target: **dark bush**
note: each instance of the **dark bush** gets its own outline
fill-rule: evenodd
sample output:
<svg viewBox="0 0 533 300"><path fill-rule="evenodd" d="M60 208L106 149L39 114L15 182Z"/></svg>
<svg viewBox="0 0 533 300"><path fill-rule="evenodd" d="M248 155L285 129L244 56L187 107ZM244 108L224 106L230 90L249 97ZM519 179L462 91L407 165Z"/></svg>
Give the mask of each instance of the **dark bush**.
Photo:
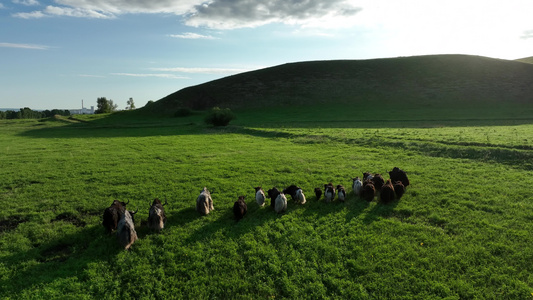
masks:
<svg viewBox="0 0 533 300"><path fill-rule="evenodd" d="M210 110L208 114L205 118L205 123L210 124L216 126L227 126L230 122L231 120L235 119L235 115L233 113L229 108L221 109L219 107L215 107Z"/></svg>
<svg viewBox="0 0 533 300"><path fill-rule="evenodd" d="M185 117L189 116L193 114L192 110L188 108L180 108L175 112L174 117Z"/></svg>

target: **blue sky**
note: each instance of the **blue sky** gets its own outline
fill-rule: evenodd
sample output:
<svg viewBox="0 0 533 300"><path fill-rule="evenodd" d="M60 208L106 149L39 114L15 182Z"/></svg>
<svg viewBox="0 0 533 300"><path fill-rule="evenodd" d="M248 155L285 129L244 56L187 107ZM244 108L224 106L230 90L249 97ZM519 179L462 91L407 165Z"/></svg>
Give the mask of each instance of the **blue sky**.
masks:
<svg viewBox="0 0 533 300"><path fill-rule="evenodd" d="M124 109L129 98L133 98L137 107L142 107L150 100L157 100L180 89L238 73L295 61L345 59L360 59L435 54L471 54L506 59L514 59L533 56L533 1L505 0L501 1L411 0L197 0L0 0L0 108L65 109L80 108L82 98L86 107L95 106L97 97L107 97Z"/></svg>

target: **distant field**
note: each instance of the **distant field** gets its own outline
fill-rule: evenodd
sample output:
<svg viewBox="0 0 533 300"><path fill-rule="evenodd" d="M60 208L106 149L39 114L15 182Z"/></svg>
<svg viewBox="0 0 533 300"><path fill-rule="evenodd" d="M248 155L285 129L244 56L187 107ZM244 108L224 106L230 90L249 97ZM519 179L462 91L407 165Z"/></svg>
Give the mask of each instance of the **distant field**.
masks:
<svg viewBox="0 0 533 300"><path fill-rule="evenodd" d="M526 112L514 119L510 108L507 116L478 119L423 114L415 121L373 115L362 120L342 111L342 119L304 108L299 119L290 118L291 110L276 115L275 111L241 112L230 127L218 129L204 126L201 114L185 118L141 118L122 113L116 116L80 116L84 122L68 119L0 121L0 299L90 299L94 298L153 299L185 298L190 299L340 298L347 299L533 299L533 195L533 125ZM375 200L368 204L351 193L351 178L368 171L385 174L396 165L407 171L412 184L400 201L386 206ZM135 218L139 239L128 252L120 249L115 236L106 234L101 224L102 212L115 199L130 201L129 209L140 209ZM303 188L309 202L299 206L289 198L288 212L278 215L269 207L259 207L253 200L254 186L283 188L293 183ZM160 235L149 232L145 225L149 203L156 197L169 199L167 226ZM317 201L311 190L330 182L346 186L350 196L345 203ZM195 200L204 185L213 191L215 212L203 218L194 210ZM239 195L246 195L249 212L239 223L233 221L231 208Z"/></svg>

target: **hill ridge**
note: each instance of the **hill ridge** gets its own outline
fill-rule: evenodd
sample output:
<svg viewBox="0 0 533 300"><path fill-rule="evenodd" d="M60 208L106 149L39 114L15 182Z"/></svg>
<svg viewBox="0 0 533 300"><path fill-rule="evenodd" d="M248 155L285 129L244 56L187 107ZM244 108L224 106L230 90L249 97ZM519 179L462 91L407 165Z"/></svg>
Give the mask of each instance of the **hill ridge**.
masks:
<svg viewBox="0 0 533 300"><path fill-rule="evenodd" d="M520 62L477 56L448 54L360 60L322 60L286 63L280 65L233 75L194 86L187 87L169 95L146 107L146 111L168 115L183 107L199 110L204 110L215 106L226 107L233 109L250 109L270 107L319 106L334 104L365 105L369 103L407 107L425 105L437 108L461 105L473 106L507 103L511 105L529 103L533 104L533 65Z"/></svg>

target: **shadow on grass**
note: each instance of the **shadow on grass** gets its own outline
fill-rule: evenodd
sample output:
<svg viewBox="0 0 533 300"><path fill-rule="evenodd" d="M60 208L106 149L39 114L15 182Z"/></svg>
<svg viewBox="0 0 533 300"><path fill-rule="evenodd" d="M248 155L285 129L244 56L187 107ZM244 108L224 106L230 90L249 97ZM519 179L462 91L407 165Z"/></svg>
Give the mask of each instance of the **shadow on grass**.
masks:
<svg viewBox="0 0 533 300"><path fill-rule="evenodd" d="M83 280L83 270L91 263L97 261L106 261L111 262L119 252L124 251L118 244L115 234L107 234L102 226L96 226L85 227L76 233L65 235L59 238L40 245L26 251L19 252L3 258L3 264L6 269L16 270L10 275L0 281L3 290L0 294L7 295L20 294L27 289L32 289L37 286L49 284L61 278L77 278Z"/></svg>
<svg viewBox="0 0 533 300"><path fill-rule="evenodd" d="M236 221L233 214L232 206L218 207L215 204L215 211L206 216L201 216L193 207L185 208L171 214L169 214L166 227L171 228L175 227L179 228L183 227L192 222L201 222L197 228L193 229L187 237L182 241L184 245L191 245L199 241L205 241L215 236L236 239L250 232L255 232L259 230L277 231L276 227L271 226L287 218L297 218L303 222L314 220L318 220L331 214L335 214L343 210L347 210L346 219L356 218L364 212L369 207L369 203L357 197L350 193L345 203L338 200L328 203L322 199L317 201L314 195L307 198L307 202L304 205L295 203L289 195L288 200L288 206L286 212L277 214L271 206L268 198L265 205L261 207L253 200L247 201L248 210L243 219Z"/></svg>
<svg viewBox="0 0 533 300"><path fill-rule="evenodd" d="M399 202L398 200L395 200L390 203L385 204L378 201L373 207L370 211L369 210L363 219L363 224L368 225L374 222L379 220L381 218L387 218L391 216Z"/></svg>
<svg viewBox="0 0 533 300"><path fill-rule="evenodd" d="M334 114L329 120L323 113L323 107L307 108L305 114L301 114L301 107L293 107L289 109L271 109L261 113L260 111L236 110L237 119L229 127L214 128L215 132L238 132L251 133L245 127L255 127L275 129L280 128L416 128L482 126L507 126L533 123L533 119L525 114L518 116L505 115L500 118L494 117L494 110L490 110L484 114L470 114L466 117L458 118L453 115L453 111L436 118L427 119L426 111L421 111L419 116L406 109L406 115L414 117L402 119L402 111L397 111L393 114L400 117L392 118L380 117L379 110L363 116L347 116L340 121ZM167 136L189 134L203 134L214 127L205 125L204 120L205 112L199 112L190 116L176 118L150 115L144 114L140 111L124 111L106 115L73 116L62 121L53 118L40 122L30 129L20 134L21 136L39 138L73 138L132 137ZM434 114L439 115L439 109ZM265 136L264 131L260 136Z"/></svg>
<svg viewBox="0 0 533 300"><path fill-rule="evenodd" d="M441 142L417 140L382 138L377 137L366 139L360 139L342 138L322 135L304 134L247 128L243 128L241 132L252 136L266 138L277 138L298 139L299 143L313 144L318 143L334 143L356 145L369 148L381 147L409 150L426 156L435 157L446 157L456 159L468 159L485 162L494 162L508 165L526 170L533 170L533 147L527 146L519 146L494 145L483 143L461 143Z"/></svg>
<svg viewBox="0 0 533 300"><path fill-rule="evenodd" d="M215 205L215 210L206 216L202 216L196 211L194 207L181 209L168 217L167 221L168 227L181 227L191 222L196 221L206 222L191 232L188 238L183 241L186 244L190 244L207 239L221 232L224 236L237 237L264 226L264 224L276 219L280 218L285 214L290 213L289 209L284 213L278 214L270 207L268 203L261 207L254 201L247 201L248 210L244 218L238 221L234 217L232 207L228 206L224 207Z"/></svg>
<svg viewBox="0 0 533 300"><path fill-rule="evenodd" d="M477 160L479 161L500 163L528 170L533 170L533 147L525 145L511 146L468 142L462 143L431 141L425 141L413 139L396 139L389 137L376 137L361 139L328 136L324 135L293 133L282 131L257 129L235 125L218 128L206 126L198 116L193 116L185 118L143 118L122 114L117 114L87 122L82 122L60 126L42 127L42 126L22 132L20 136L39 138L97 138L130 137L168 136L235 133L264 138L280 138L295 139L299 143L309 144L322 143L332 143L351 144L366 147L385 147L413 151L427 156ZM326 127L333 128L390 128L401 127L405 128L428 127L423 125L442 124L445 120L418 121L406 120L342 121L326 120L321 123L310 122L308 128ZM450 120L446 126L458 125L463 126L531 124L532 119L519 119L485 120L470 120ZM270 127L274 129L282 127L289 128L301 128L301 122L289 122ZM253 126L252 123L245 126Z"/></svg>

